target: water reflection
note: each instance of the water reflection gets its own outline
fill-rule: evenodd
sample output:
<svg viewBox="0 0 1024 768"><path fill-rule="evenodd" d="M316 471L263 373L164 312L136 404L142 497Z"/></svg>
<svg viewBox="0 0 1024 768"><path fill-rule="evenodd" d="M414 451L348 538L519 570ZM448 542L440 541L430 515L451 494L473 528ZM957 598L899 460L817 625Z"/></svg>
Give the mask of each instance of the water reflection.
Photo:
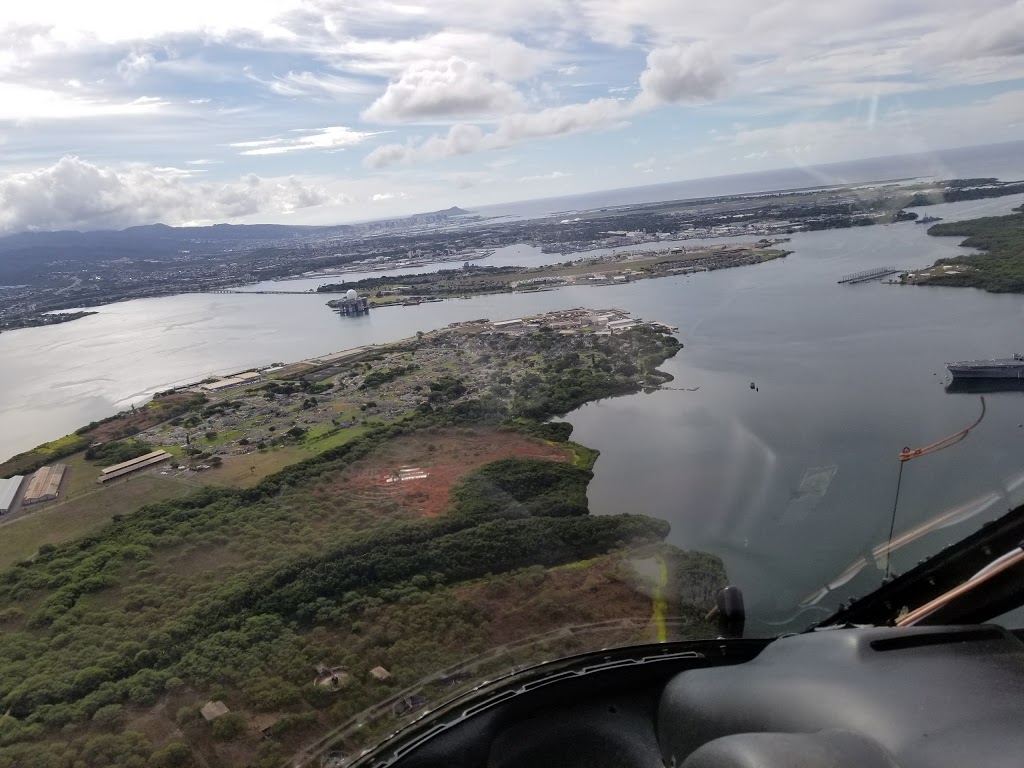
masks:
<svg viewBox="0 0 1024 768"><path fill-rule="evenodd" d="M828 599L838 590L847 585L869 565L873 565L878 574L883 574L893 553L936 532L956 526L975 518L988 520L999 515L1005 510L1014 508L1020 504L1024 495L1024 471L1007 479L1000 492L993 491L979 495L967 502L948 509L895 535L892 539L877 544L866 555L855 560L820 588L800 601L800 609L818 605L823 602L830 608L834 608L834 602ZM928 548L931 552L941 548L941 543Z"/></svg>

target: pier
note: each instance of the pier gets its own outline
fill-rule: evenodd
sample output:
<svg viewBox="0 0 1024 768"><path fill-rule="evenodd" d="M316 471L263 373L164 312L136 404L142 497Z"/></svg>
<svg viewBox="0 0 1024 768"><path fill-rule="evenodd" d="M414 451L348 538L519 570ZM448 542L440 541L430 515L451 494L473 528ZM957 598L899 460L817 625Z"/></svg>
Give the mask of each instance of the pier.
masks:
<svg viewBox="0 0 1024 768"><path fill-rule="evenodd" d="M202 291L203 293L218 294L233 294L256 295L265 295L269 294L282 295L316 295L316 292L311 290L299 291L269 290L249 291L222 289L210 290Z"/></svg>
<svg viewBox="0 0 1024 768"><path fill-rule="evenodd" d="M877 279L900 272L901 270L891 267L881 267L859 272L844 276L838 282L838 284L854 284Z"/></svg>

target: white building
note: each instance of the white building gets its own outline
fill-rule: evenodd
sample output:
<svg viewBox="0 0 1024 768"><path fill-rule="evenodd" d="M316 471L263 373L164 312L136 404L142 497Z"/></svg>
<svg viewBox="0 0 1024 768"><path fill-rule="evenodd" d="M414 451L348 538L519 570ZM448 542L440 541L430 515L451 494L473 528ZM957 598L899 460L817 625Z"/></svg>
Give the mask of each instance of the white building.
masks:
<svg viewBox="0 0 1024 768"><path fill-rule="evenodd" d="M0 514L4 514L10 511L23 481L24 477L20 475L16 475L8 479L0 480Z"/></svg>

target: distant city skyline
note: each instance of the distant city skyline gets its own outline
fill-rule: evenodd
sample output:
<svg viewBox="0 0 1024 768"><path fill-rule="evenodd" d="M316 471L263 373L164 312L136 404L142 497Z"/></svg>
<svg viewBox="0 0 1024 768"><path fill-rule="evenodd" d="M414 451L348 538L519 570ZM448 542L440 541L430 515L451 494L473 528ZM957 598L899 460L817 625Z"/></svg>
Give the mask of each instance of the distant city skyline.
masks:
<svg viewBox="0 0 1024 768"><path fill-rule="evenodd" d="M66 0L38 0L4 8L0 24L0 234L27 230L117 228L160 221L170 224L249 223L334 224L600 190L1016 140L1024 122L1024 1L980 0L969 7L949 0L890 3L868 0L843 4L730 0L710 5L683 0L492 0L410 0L404 3L363 0L254 0L245 3L186 0L163 5L107 0L85 5Z"/></svg>

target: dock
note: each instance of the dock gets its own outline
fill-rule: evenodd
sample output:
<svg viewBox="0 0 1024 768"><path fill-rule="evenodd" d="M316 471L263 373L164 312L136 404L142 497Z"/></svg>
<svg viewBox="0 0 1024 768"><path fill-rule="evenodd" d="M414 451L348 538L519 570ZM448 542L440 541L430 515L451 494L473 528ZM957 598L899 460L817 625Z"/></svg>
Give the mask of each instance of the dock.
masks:
<svg viewBox="0 0 1024 768"><path fill-rule="evenodd" d="M847 275L838 280L838 284L856 284L882 278L902 271L893 267L879 267L872 269L863 271Z"/></svg>

